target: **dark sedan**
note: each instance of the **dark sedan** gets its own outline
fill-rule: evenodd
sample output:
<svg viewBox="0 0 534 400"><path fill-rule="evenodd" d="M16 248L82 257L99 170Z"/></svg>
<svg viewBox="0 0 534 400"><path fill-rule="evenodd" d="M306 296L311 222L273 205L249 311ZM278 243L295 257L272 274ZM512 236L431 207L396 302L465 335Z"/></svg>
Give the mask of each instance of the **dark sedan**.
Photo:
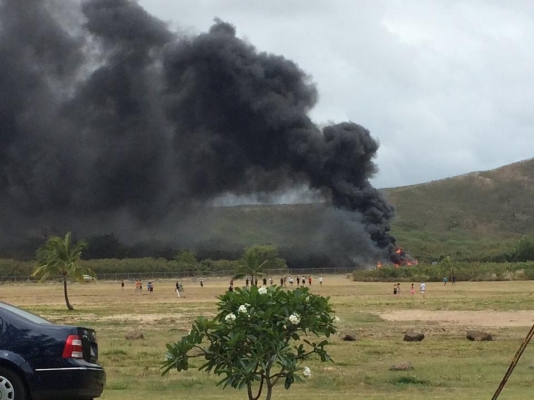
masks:
<svg viewBox="0 0 534 400"><path fill-rule="evenodd" d="M89 328L57 325L19 308L0 302L0 399L31 400L59 400L63 399L78 400L89 400L100 396L103 390L106 378L105 371L98 363L98 347L95 331Z"/></svg>

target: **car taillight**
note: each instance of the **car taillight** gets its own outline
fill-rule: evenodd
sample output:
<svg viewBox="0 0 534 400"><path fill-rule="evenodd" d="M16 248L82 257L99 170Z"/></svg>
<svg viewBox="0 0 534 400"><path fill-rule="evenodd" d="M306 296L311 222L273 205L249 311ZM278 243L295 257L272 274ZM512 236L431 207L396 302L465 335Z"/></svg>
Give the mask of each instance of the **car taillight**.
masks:
<svg viewBox="0 0 534 400"><path fill-rule="evenodd" d="M74 358L83 359L83 351L82 340L79 335L69 335L66 341L62 357L65 358Z"/></svg>

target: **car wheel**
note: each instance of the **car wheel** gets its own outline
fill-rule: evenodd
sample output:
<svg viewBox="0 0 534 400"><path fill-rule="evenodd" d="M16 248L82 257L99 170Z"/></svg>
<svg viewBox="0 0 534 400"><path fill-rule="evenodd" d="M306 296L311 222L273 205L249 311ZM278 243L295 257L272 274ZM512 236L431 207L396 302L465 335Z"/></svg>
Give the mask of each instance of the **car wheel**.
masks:
<svg viewBox="0 0 534 400"><path fill-rule="evenodd" d="M13 400L27 400L26 389L22 380L16 373L9 369L4 367L0 367L0 399Z"/></svg>

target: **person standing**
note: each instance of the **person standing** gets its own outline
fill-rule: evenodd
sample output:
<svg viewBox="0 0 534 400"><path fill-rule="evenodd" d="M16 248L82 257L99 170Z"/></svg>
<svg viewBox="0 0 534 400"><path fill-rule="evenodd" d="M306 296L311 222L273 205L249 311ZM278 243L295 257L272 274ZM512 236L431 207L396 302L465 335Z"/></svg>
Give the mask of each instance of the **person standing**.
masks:
<svg viewBox="0 0 534 400"><path fill-rule="evenodd" d="M420 287L420 291L423 297L425 297L426 287L426 285L424 281L422 283L421 281Z"/></svg>
<svg viewBox="0 0 534 400"><path fill-rule="evenodd" d="M412 296L415 295L415 288L413 283L411 284L410 293Z"/></svg>
<svg viewBox="0 0 534 400"><path fill-rule="evenodd" d="M449 278L445 277L443 279L444 286L446 286L448 279Z"/></svg>
<svg viewBox="0 0 534 400"><path fill-rule="evenodd" d="M247 276L246 281L246 287L250 286L249 285L249 280Z"/></svg>
<svg viewBox="0 0 534 400"><path fill-rule="evenodd" d="M456 277L453 275L451 279L452 281L452 282L453 287L456 282Z"/></svg>
<svg viewBox="0 0 534 400"><path fill-rule="evenodd" d="M323 282L323 278L321 275L319 279L320 286L322 286Z"/></svg>
<svg viewBox="0 0 534 400"><path fill-rule="evenodd" d="M301 285L300 284L300 278L297 276L296 282L297 280L297 286Z"/></svg>
<svg viewBox="0 0 534 400"><path fill-rule="evenodd" d="M310 276L309 275L308 280L309 286L313 285L312 284L312 277Z"/></svg>
<svg viewBox="0 0 534 400"><path fill-rule="evenodd" d="M200 285L202 289L204 286L202 277L200 280Z"/></svg>
<svg viewBox="0 0 534 400"><path fill-rule="evenodd" d="M124 289L125 284L124 286L124 280L122 280L121 283L121 290L125 290Z"/></svg>
<svg viewBox="0 0 534 400"><path fill-rule="evenodd" d="M179 281L176 281L176 285L175 283L176 289L176 293L178 298L182 297L180 295L180 286Z"/></svg>

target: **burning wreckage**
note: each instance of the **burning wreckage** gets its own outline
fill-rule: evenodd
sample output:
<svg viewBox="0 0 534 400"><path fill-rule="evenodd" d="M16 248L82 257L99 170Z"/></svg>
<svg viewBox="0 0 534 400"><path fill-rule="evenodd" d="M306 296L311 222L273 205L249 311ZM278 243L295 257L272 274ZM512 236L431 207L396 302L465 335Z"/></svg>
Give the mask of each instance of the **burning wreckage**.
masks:
<svg viewBox="0 0 534 400"><path fill-rule="evenodd" d="M396 268L400 268L402 266L413 266L418 265L418 261L414 258L409 255L403 248L399 247L390 255L389 261L385 265L391 265ZM379 261L377 263L377 269L383 268L384 264Z"/></svg>

